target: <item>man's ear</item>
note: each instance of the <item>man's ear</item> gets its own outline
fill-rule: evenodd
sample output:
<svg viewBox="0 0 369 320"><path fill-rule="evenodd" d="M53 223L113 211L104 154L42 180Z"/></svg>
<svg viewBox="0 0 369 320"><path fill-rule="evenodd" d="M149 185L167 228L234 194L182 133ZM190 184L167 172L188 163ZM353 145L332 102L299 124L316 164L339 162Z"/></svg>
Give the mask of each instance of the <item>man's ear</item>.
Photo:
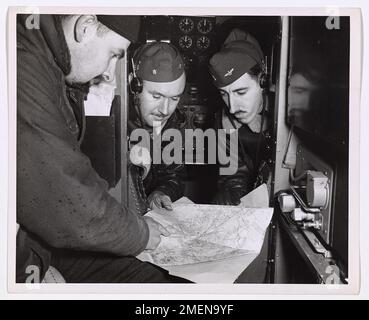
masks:
<svg viewBox="0 0 369 320"><path fill-rule="evenodd" d="M74 28L74 35L76 42L80 43L86 40L93 38L96 34L97 28L99 23L96 16L94 15L82 15L76 20Z"/></svg>

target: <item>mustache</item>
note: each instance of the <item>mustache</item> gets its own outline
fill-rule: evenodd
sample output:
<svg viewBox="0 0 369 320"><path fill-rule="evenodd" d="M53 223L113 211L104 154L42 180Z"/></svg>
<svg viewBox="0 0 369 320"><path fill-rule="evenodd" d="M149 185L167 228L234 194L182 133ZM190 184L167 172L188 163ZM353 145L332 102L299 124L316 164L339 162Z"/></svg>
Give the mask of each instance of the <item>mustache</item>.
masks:
<svg viewBox="0 0 369 320"><path fill-rule="evenodd" d="M234 117L239 118L247 115L248 114L250 113L246 111L236 111L238 112L234 113Z"/></svg>

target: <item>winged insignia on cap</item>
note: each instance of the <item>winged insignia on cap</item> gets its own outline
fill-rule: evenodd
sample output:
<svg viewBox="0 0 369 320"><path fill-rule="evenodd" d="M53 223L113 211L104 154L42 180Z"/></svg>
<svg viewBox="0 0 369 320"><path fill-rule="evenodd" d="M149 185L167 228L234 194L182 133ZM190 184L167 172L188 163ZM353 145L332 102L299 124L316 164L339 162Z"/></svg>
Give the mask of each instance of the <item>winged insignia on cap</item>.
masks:
<svg viewBox="0 0 369 320"><path fill-rule="evenodd" d="M231 76L234 70L234 68L231 69L225 73L224 77L226 77Z"/></svg>

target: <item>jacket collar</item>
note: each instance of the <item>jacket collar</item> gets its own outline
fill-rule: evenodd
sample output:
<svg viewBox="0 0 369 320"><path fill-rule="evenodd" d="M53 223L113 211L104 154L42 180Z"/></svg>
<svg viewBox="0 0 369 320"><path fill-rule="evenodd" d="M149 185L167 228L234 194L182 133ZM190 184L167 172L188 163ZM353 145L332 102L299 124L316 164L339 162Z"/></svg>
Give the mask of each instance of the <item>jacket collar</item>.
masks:
<svg viewBox="0 0 369 320"><path fill-rule="evenodd" d="M65 38L60 15L41 15L40 21L40 25L43 36L50 50L53 55L55 61L64 74L67 75L71 72L71 63L70 52ZM84 84L68 84L68 89L74 90L77 94L81 94L84 96L86 96L89 90L89 84L88 83Z"/></svg>
<svg viewBox="0 0 369 320"><path fill-rule="evenodd" d="M71 70L71 63L70 52L68 47L66 41L62 27L61 20L61 16L57 15L41 15L40 22L40 28L45 40L47 43L54 57L55 61L58 65L65 75L69 74Z"/></svg>

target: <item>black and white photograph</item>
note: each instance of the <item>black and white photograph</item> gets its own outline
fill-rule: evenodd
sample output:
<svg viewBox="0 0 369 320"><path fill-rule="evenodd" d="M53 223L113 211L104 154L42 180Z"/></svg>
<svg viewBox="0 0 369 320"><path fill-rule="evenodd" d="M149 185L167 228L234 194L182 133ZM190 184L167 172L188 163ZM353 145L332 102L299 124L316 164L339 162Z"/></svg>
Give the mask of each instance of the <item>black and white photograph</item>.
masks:
<svg viewBox="0 0 369 320"><path fill-rule="evenodd" d="M261 292L322 293L356 293L359 287L359 213L357 209L358 167L358 128L355 124L360 106L361 66L361 11L356 8L275 10L223 8L157 8L151 12L147 9L49 7L13 8L8 11L9 97L14 136L9 161L13 168L9 183L11 195L9 204L8 287L15 292L75 290L89 291L83 284L102 286L105 293L120 289L126 292L218 292L208 285L225 285L224 293L247 292L256 284Z"/></svg>

